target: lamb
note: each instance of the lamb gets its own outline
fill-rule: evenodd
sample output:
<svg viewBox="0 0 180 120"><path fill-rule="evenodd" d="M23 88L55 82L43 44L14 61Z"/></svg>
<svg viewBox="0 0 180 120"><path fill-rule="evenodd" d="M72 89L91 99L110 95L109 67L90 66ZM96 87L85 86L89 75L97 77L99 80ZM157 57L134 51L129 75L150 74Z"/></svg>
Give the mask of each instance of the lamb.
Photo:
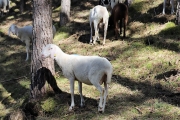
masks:
<svg viewBox="0 0 180 120"><path fill-rule="evenodd" d="M109 21L109 25L110 27L114 26L115 34L115 39L118 39L118 21L120 21L120 35L122 32L122 22L124 23L124 27L123 38L127 37L126 36L126 28L128 20L128 9L127 5L126 5L122 3L119 3L115 5L112 11Z"/></svg>
<svg viewBox="0 0 180 120"><path fill-rule="evenodd" d="M93 40L93 44L96 44L96 40L99 39L99 24L102 23L103 23L104 27L104 35L103 44L104 46L105 42L107 31L109 16L109 12L108 14L107 8L99 5L96 6L90 10L89 20L90 22L91 31L90 40L90 45L92 42L92 31L93 33L92 28L93 30L92 25L93 24L94 24L95 36Z"/></svg>
<svg viewBox="0 0 180 120"><path fill-rule="evenodd" d="M25 42L26 46L26 52L27 54L25 62L26 61L29 59L30 46L30 42L32 41L32 31L33 27L30 25L22 27L19 27L13 24L9 27L8 36L9 34L9 37L11 32L12 34L17 36L22 42ZM54 38L56 31L56 29L54 25L53 26L53 38Z"/></svg>
<svg viewBox="0 0 180 120"><path fill-rule="evenodd" d="M108 94L108 85L111 81L112 73L113 72L111 63L105 58L97 56L90 56L74 55L70 55L63 52L57 45L51 44L47 44L42 50L42 59L49 57L56 60L57 64L59 65L63 72L63 74L70 82L71 102L71 104L69 108L70 111L73 110L74 106L75 106L74 99L74 83L76 79L78 81L79 89L80 96L81 100L80 106L82 107L86 104L85 103L82 93L82 83L84 83L88 85L94 85L100 92L100 99L98 109L99 112L104 112L106 103L106 99ZM104 88L101 87L101 86L104 82Z"/></svg>
<svg viewBox="0 0 180 120"><path fill-rule="evenodd" d="M1 15L2 17L4 13L9 11L10 5L10 1L8 0L0 0L0 10L1 8L0 13L1 11Z"/></svg>
<svg viewBox="0 0 180 120"><path fill-rule="evenodd" d="M174 0L170 0L171 8L171 14L175 13L174 12ZM165 14L166 1L167 0L164 0L163 5L163 12L161 13Z"/></svg>

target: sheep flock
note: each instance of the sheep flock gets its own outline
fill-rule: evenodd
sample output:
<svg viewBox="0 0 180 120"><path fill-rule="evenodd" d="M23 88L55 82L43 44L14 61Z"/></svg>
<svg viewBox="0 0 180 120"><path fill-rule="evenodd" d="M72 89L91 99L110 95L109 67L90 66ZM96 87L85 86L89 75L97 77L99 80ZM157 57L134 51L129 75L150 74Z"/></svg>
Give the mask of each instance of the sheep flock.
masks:
<svg viewBox="0 0 180 120"><path fill-rule="evenodd" d="M75 106L74 99L74 82L77 81L78 83L80 98L81 99L80 104L81 107L85 106L85 101L83 97L82 90L82 83L95 86L100 93L100 98L98 106L98 111L103 113L105 110L106 102L108 94L108 83L110 85L113 72L113 68L109 60L104 57L97 56L93 56L71 55L66 53L58 46L54 44L48 44L42 48L42 52L40 56L43 60L49 57L55 60L61 69L64 75L70 82L71 104L69 108L69 112L73 110ZM100 24L102 24L104 29L103 40L102 45L105 45L105 42L108 30L108 27L113 27L115 34L115 39L122 31L122 27L122 23L124 23L124 27L123 36L125 39L126 35L126 28L128 21L128 7L132 4L132 0L118 0L99 0L99 5L94 6L93 8L89 10L90 39L88 43L95 45L97 40L99 40L99 34ZM10 37L11 33L20 39L20 40L26 44L26 61L29 60L30 44L31 43L33 34L32 33L33 28L32 25L28 25L20 27L12 23L9 27L8 34ZM10 8L10 0L0 0L1 16L3 16ZM174 0L171 0L172 8L170 13L174 13L174 5L173 7ZM56 33L56 29L53 24L53 39ZM166 0L164 0L163 9L163 14L165 14L165 8ZM121 24L119 27L118 24L119 23ZM120 27L120 33L118 30ZM94 37L93 35L94 32Z"/></svg>

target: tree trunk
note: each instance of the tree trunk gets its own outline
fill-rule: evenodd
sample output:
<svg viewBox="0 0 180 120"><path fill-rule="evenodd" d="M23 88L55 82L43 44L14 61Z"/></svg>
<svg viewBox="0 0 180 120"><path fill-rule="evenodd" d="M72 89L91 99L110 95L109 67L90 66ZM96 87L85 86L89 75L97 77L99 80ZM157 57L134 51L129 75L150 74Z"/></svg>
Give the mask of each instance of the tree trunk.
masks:
<svg viewBox="0 0 180 120"><path fill-rule="evenodd" d="M52 43L53 38L52 23L52 1L50 0L33 0L33 37L32 54L31 59L32 57L31 66L31 74L32 74L30 90L31 88L31 94L33 98L37 98L37 96L43 95L45 92L46 91L45 87L46 79L51 86L55 92L56 93L60 93L61 91L58 87L56 83L55 79L53 75L55 75L54 64L54 60L50 59L51 58L46 59L43 61L41 57L42 47L46 45L47 44Z"/></svg>
<svg viewBox="0 0 180 120"><path fill-rule="evenodd" d="M70 9L71 1L69 0L61 0L61 4L60 17L60 26L63 26L67 24L70 20Z"/></svg>
<svg viewBox="0 0 180 120"><path fill-rule="evenodd" d="M23 13L26 6L26 0L20 0L20 13L22 14Z"/></svg>

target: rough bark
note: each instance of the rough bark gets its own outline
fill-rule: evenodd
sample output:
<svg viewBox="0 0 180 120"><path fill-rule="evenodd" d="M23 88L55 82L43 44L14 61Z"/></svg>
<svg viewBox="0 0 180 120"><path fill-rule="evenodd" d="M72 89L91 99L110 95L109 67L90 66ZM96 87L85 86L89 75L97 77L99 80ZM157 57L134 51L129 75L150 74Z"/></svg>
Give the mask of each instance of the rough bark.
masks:
<svg viewBox="0 0 180 120"><path fill-rule="evenodd" d="M67 24L70 20L70 10L71 0L61 0L61 4L60 17L60 26L63 26Z"/></svg>
<svg viewBox="0 0 180 120"><path fill-rule="evenodd" d="M20 9L21 15L24 11L26 6L26 0L20 0Z"/></svg>
<svg viewBox="0 0 180 120"><path fill-rule="evenodd" d="M55 75L54 64L54 60L50 59L50 58L43 60L42 59L40 55L41 55L42 49L46 44L52 43L53 38L52 23L52 1L50 0L33 0L33 40L31 60L31 74L32 76L31 81L31 85L30 87L31 91L31 95L33 98L37 98L37 96L40 96L44 94L46 90L45 87L46 79L56 93L60 93L61 91L58 87L56 83L55 79L53 75Z"/></svg>

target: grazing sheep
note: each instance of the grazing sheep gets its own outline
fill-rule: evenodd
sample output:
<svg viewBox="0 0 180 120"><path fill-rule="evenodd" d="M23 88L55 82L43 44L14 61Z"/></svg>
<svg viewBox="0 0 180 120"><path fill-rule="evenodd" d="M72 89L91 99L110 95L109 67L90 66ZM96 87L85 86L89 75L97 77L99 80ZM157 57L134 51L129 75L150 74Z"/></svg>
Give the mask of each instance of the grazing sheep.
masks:
<svg viewBox="0 0 180 120"><path fill-rule="evenodd" d="M174 0L170 0L171 8L171 14L175 13L174 12ZM163 12L161 13L165 14L166 1L168 0L164 0L163 5Z"/></svg>
<svg viewBox="0 0 180 120"><path fill-rule="evenodd" d="M90 43L92 43L92 31L93 33L92 28L93 30L92 24L94 24L95 36L93 40L93 44L95 44L97 39L99 39L99 24L102 23L104 24L104 35L103 44L104 46L105 42L107 31L109 16L109 12L108 14L107 8L99 5L96 6L90 10L89 20L90 22L91 32L90 39Z"/></svg>
<svg viewBox="0 0 180 120"><path fill-rule="evenodd" d="M12 24L9 28L9 29L8 33L9 37L11 32L12 34L17 36L22 42L25 42L26 46L26 50L27 54L25 62L26 61L29 59L30 46L30 42L32 41L32 29L33 27L31 25L22 27L21 28L16 26L17 25ZM56 33L56 29L54 25L53 26L53 38L55 34Z"/></svg>
<svg viewBox="0 0 180 120"><path fill-rule="evenodd" d="M128 9L127 5L126 5L122 3L119 3L115 5L112 11L109 21L109 25L110 27L114 26L115 34L115 39L118 39L118 32L119 34L118 29L120 26L120 34L122 34L122 23L124 23L124 27L123 38L127 37L126 36L126 28L128 20ZM120 24L118 28L118 21L120 21L119 25Z"/></svg>
<svg viewBox="0 0 180 120"><path fill-rule="evenodd" d="M10 5L10 1L8 0L0 0L0 9L1 15L2 17L4 13L9 11Z"/></svg>
<svg viewBox="0 0 180 120"><path fill-rule="evenodd" d="M100 99L98 109L99 112L104 112L105 107L106 103L106 99L108 94L108 83L112 82L111 81L112 73L112 66L110 62L105 58L97 56L87 56L75 55L71 55L64 53L57 45L51 44L47 44L42 50L42 58L44 59L48 57L52 57L51 58L56 60L57 64L59 65L62 70L64 75L70 82L71 101L71 105L69 109L71 111L74 107L75 106L74 99L74 83L76 79L78 81L80 97L81 97L81 101L80 105L83 107L85 103L82 93L82 83L84 83L88 85L94 85L100 92ZM104 88L101 87L101 86L104 82Z"/></svg>

